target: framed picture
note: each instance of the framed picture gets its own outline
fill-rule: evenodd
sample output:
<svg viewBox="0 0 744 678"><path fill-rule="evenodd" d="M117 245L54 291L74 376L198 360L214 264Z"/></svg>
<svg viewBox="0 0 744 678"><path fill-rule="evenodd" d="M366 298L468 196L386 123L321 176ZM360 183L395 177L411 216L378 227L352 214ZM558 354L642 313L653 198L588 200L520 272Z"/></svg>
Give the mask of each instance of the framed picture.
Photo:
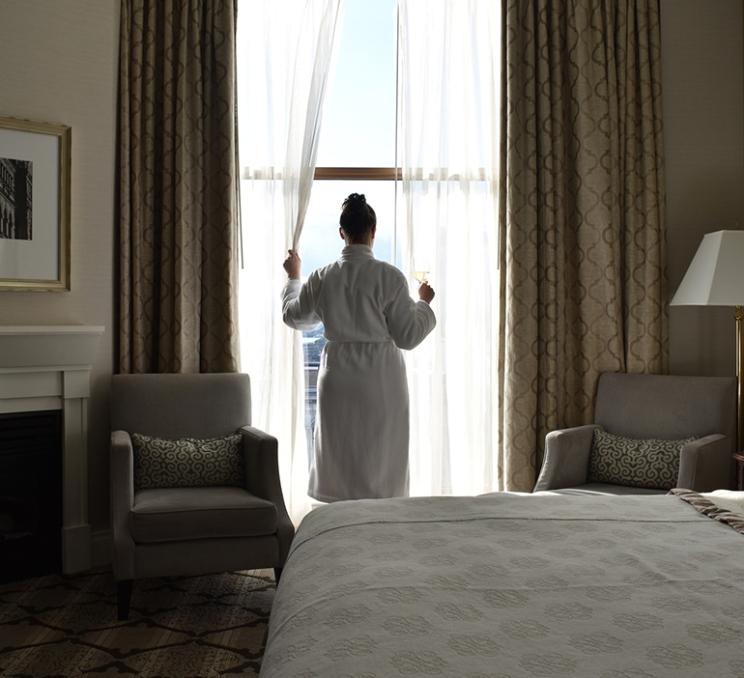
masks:
<svg viewBox="0 0 744 678"><path fill-rule="evenodd" d="M4 117L0 117L0 291L42 290L70 290L70 158L71 132L68 126Z"/></svg>

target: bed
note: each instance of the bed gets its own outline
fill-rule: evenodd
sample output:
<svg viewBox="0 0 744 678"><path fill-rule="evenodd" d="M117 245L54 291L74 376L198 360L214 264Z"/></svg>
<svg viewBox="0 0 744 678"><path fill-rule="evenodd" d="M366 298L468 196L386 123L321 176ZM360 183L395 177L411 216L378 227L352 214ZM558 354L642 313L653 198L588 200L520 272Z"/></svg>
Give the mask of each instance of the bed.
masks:
<svg viewBox="0 0 744 678"><path fill-rule="evenodd" d="M274 602L261 678L382 678L392 676L448 676L470 678L509 678L564 675L597 678L647 678L655 676L744 676L744 533L744 518L736 515L736 503L722 508L694 492L676 496L568 496L545 493L541 495L496 494L473 498L420 498L343 502L314 510L298 529Z"/></svg>

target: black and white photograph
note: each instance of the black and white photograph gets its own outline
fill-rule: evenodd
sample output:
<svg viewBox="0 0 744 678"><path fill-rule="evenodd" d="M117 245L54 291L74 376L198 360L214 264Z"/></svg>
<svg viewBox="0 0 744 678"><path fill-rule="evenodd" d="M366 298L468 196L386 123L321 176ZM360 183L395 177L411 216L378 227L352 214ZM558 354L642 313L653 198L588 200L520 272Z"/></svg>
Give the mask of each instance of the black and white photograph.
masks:
<svg viewBox="0 0 744 678"><path fill-rule="evenodd" d="M0 117L0 291L64 291L69 289L70 282L69 269L70 161L71 129L66 125L22 118Z"/></svg>
<svg viewBox="0 0 744 678"><path fill-rule="evenodd" d="M0 238L23 240L31 240L33 235L33 213L32 209L33 181L33 165L31 161L0 157Z"/></svg>

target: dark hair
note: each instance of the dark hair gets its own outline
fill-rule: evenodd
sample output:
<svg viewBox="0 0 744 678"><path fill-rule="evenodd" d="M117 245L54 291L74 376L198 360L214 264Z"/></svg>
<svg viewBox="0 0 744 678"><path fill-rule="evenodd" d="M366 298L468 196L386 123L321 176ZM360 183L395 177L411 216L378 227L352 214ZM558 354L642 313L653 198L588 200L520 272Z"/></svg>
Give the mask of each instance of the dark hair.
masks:
<svg viewBox="0 0 744 678"><path fill-rule="evenodd" d="M375 229L376 225L376 215L374 210L366 201L364 194L351 193L343 202L339 223L351 241L353 243L361 241L367 233Z"/></svg>

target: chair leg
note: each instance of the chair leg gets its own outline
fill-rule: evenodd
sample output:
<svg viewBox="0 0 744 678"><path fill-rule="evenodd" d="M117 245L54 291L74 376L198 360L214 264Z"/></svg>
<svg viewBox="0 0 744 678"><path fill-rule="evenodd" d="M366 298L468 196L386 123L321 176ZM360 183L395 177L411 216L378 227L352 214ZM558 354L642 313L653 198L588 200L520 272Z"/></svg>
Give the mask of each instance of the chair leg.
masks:
<svg viewBox="0 0 744 678"><path fill-rule="evenodd" d="M133 584L133 580L123 580L118 582L117 583L117 594L118 616L118 620L123 621L128 619L129 615L130 603Z"/></svg>
<svg viewBox="0 0 744 678"><path fill-rule="evenodd" d="M275 568L274 567L275 581L277 586L280 580L283 569L284 568L279 567Z"/></svg>

